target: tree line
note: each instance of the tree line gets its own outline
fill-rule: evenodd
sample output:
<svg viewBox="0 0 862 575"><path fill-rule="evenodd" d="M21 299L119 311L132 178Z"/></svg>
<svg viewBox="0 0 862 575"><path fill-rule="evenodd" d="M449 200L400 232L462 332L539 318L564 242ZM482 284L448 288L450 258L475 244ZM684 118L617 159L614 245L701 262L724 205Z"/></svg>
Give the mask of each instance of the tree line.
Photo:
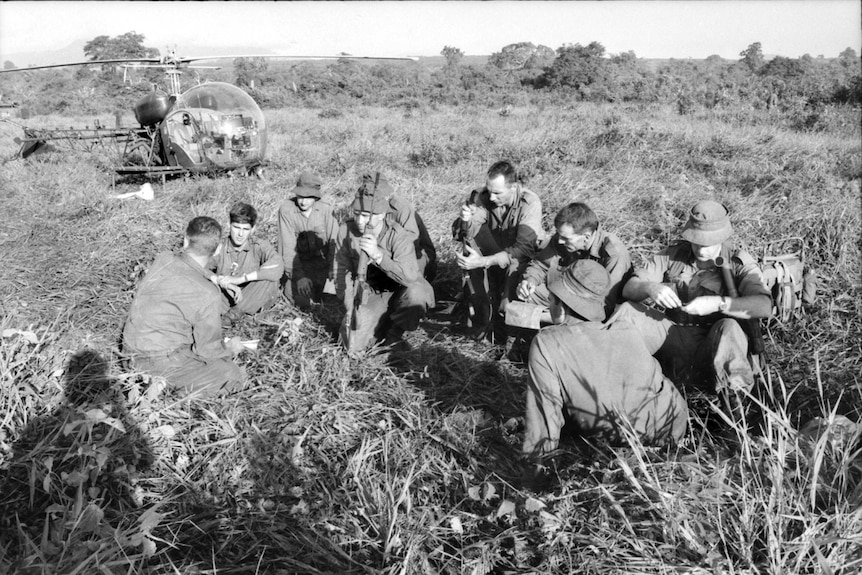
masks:
<svg viewBox="0 0 862 575"><path fill-rule="evenodd" d="M704 59L641 60L633 51L608 55L602 43L566 44L556 49L521 41L504 47L481 63L466 63L464 52L448 45L441 50L442 62L393 62L366 64L344 58L326 63L315 62L285 63L259 58L238 58L222 69L186 71L185 85L208 80L232 82L249 92L262 107L308 106L336 108L358 104L407 107L471 104L500 107L537 103L605 102L674 103L682 115L700 109L739 105L784 110L833 104L862 104L862 62L852 47L833 57L803 55L799 58L776 57L766 60L760 43L754 43L741 51L736 61L714 55ZM87 114L127 108L159 78L152 69L123 74L116 66L105 66L101 71L52 69L39 73L0 75L1 91L37 113L63 112ZM144 46L144 36L131 32L112 38L100 36L87 43L84 50L90 60L159 56L158 50Z"/></svg>

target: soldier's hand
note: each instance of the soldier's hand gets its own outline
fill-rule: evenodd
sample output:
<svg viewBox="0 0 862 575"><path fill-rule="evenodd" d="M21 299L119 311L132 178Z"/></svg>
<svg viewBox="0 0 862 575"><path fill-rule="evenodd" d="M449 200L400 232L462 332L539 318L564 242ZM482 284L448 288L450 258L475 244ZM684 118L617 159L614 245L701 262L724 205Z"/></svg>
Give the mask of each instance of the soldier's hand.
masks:
<svg viewBox="0 0 862 575"><path fill-rule="evenodd" d="M675 309L681 307L683 304L674 290L669 285L656 283L658 284L652 284L648 290L649 297L656 303L667 309Z"/></svg>
<svg viewBox="0 0 862 575"><path fill-rule="evenodd" d="M465 222L469 222L473 216L474 207L467 204L461 205L460 215L460 219Z"/></svg>
<svg viewBox="0 0 862 575"><path fill-rule="evenodd" d="M238 336L234 336L225 342L225 348L229 351L235 356L239 354L246 349L243 345L241 340Z"/></svg>
<svg viewBox="0 0 862 575"><path fill-rule="evenodd" d="M245 282L244 281L243 276L233 276L219 275L218 278L218 285L224 288L231 285L237 285Z"/></svg>
<svg viewBox="0 0 862 575"><path fill-rule="evenodd" d="M311 279L303 277L297 280L297 291L302 295L306 297L311 297L313 288L313 283Z"/></svg>
<svg viewBox="0 0 862 575"><path fill-rule="evenodd" d="M483 258L475 249L466 244L465 248L467 252L467 255L461 254L460 253L456 255L456 261L459 268L466 270L470 270L482 267L484 267Z"/></svg>
<svg viewBox="0 0 862 575"><path fill-rule="evenodd" d="M516 290L516 294L521 301L525 301L536 291L536 286L531 282L527 280L524 280L519 283Z"/></svg>
<svg viewBox="0 0 862 575"><path fill-rule="evenodd" d="M701 296L696 298L680 308L689 315L701 316L709 315L718 312L721 299L720 296Z"/></svg>
<svg viewBox="0 0 862 575"><path fill-rule="evenodd" d="M221 285L222 289L226 292L235 303L239 303L242 299L242 289L237 284L226 283Z"/></svg>
<svg viewBox="0 0 862 575"><path fill-rule="evenodd" d="M367 234L360 237L359 244L360 249L366 253L371 260L376 262L382 254L379 248L376 238L372 234Z"/></svg>

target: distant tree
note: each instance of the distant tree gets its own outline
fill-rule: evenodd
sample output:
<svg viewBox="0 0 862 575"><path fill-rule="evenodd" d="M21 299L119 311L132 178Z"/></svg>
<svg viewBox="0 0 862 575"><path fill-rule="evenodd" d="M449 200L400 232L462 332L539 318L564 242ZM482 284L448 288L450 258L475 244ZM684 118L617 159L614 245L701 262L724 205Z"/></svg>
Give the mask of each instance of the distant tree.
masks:
<svg viewBox="0 0 862 575"><path fill-rule="evenodd" d="M741 52L740 53L742 63L746 65L751 72L756 73L764 64L764 59L761 44L760 42L754 42Z"/></svg>
<svg viewBox="0 0 862 575"><path fill-rule="evenodd" d="M456 47L449 46L447 45L442 49L441 54L446 60L446 66L452 68L456 67L462 59L464 55L463 51Z"/></svg>
<svg viewBox="0 0 862 575"><path fill-rule="evenodd" d="M527 69L538 68L543 68L551 64L555 57L555 52L549 47L542 45L537 46L529 42L521 42L508 45L502 48L501 52L496 52L491 55L488 62L491 65L508 72Z"/></svg>
<svg viewBox="0 0 862 575"><path fill-rule="evenodd" d="M838 58L840 63L842 67L847 68L855 68L860 65L860 61L854 49L850 47L848 47L840 53Z"/></svg>
<svg viewBox="0 0 862 575"><path fill-rule="evenodd" d="M788 58L780 56L777 56L771 60L759 69L759 74L765 76L772 76L786 80L796 78L805 74L805 69L802 63L798 60Z"/></svg>
<svg viewBox="0 0 862 575"><path fill-rule="evenodd" d="M586 46L578 44L561 46L557 51L557 56L553 63L546 68L541 80L541 85L554 89L572 89L578 93L582 99L597 100L612 99L613 95L609 91L612 73L609 61L604 58L605 49L601 43L595 41Z"/></svg>
<svg viewBox="0 0 862 575"><path fill-rule="evenodd" d="M268 68L268 64L266 59L262 57L257 57L249 58L239 57L234 59L233 63L236 76L235 84L238 86L247 86L252 89L255 89L255 84L261 80Z"/></svg>
<svg viewBox="0 0 862 575"><path fill-rule="evenodd" d="M84 45L84 54L91 60L95 60L146 58L159 57L159 49L143 46L145 36L131 31L112 38L105 35L98 36Z"/></svg>
<svg viewBox="0 0 862 575"><path fill-rule="evenodd" d="M12 69L16 68L16 67L13 62L9 61L11 60L6 60L3 65L3 69Z"/></svg>
<svg viewBox="0 0 862 575"><path fill-rule="evenodd" d="M147 47L143 44L145 36L132 31L118 36L112 37L101 35L91 40L84 45L84 53L87 58L92 61L121 59L154 58L159 56L159 49ZM117 66L111 65L102 65L102 73L104 77L116 79L120 77Z"/></svg>

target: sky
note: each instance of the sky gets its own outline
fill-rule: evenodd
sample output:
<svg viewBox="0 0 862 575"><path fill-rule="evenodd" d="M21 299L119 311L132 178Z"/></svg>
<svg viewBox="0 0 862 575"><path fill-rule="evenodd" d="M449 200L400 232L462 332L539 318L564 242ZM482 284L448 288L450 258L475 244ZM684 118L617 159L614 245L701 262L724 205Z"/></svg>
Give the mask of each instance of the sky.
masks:
<svg viewBox="0 0 862 575"><path fill-rule="evenodd" d="M633 50L641 58L703 58L714 54L735 60L749 44L760 41L764 54L798 57L806 53L833 57L849 46L862 53L862 2L858 0L659 0L655 1L570 1L246 2L44 2L0 1L0 58L10 54L60 49L77 40L89 40L99 35L115 36L132 30L145 36L145 45L161 49L176 46L179 56L201 56L184 50L184 46L239 46L294 55L335 55L343 51L355 55L394 56L437 56L445 45L457 47L468 55L488 55L511 43L527 41L557 49L564 44L600 42L610 54Z"/></svg>

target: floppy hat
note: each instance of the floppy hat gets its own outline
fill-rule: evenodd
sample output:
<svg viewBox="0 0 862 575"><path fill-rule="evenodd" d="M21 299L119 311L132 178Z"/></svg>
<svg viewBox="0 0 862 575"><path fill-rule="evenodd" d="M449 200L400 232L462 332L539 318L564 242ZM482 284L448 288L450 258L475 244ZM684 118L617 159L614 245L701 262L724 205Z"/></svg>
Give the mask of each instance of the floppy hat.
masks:
<svg viewBox="0 0 862 575"><path fill-rule="evenodd" d="M605 307L605 298L610 290L610 277L607 271L602 265L595 261L587 259L580 259L568 267L549 284L548 289L552 293L576 313L591 321L602 321L606 318Z"/></svg>
<svg viewBox="0 0 862 575"><path fill-rule="evenodd" d="M711 246L720 244L728 239L732 235L733 231L730 221L728 211L722 204L711 200L703 200L695 205L690 211L688 220L681 234L684 239L694 244L705 246Z"/></svg>
<svg viewBox="0 0 862 575"><path fill-rule="evenodd" d="M319 199L321 198L321 180L315 175L309 172L302 173L297 181L296 186L293 190L293 194L297 197L302 198L307 198L311 197Z"/></svg>
<svg viewBox="0 0 862 575"><path fill-rule="evenodd" d="M387 212L389 207L389 198L395 192L383 176L379 172L374 174L365 174L362 178L362 183L358 190L352 206L353 211L368 212L378 214Z"/></svg>

